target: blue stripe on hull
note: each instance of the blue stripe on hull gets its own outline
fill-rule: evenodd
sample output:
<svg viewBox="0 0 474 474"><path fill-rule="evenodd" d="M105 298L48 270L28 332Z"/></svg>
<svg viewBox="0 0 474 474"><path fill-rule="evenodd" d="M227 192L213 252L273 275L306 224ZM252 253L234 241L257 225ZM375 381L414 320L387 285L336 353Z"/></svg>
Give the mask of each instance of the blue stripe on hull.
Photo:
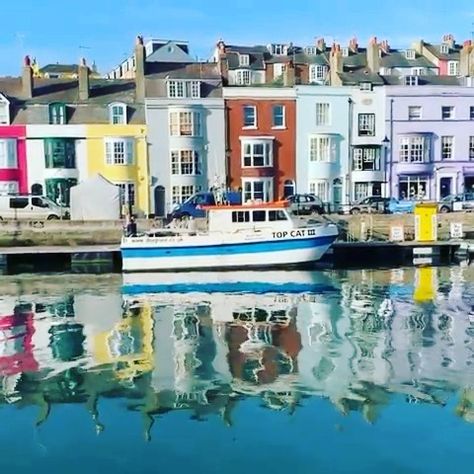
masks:
<svg viewBox="0 0 474 474"><path fill-rule="evenodd" d="M126 247L122 248L122 256L124 259L131 258L173 257L232 255L252 253L261 253L292 250L307 249L327 246L333 243L337 236L325 236L305 239L275 240L260 242L249 242L215 245L192 246L178 247L139 247L141 248Z"/></svg>
<svg viewBox="0 0 474 474"><path fill-rule="evenodd" d="M196 284L190 283L162 284L124 285L122 289L124 294L133 295L137 295L145 293L190 293L194 292L211 293L253 293L257 294L272 293L306 293L310 292L315 293L323 293L333 291L336 289L329 285L314 283L292 283L276 284L260 282L231 282L227 283L214 283Z"/></svg>

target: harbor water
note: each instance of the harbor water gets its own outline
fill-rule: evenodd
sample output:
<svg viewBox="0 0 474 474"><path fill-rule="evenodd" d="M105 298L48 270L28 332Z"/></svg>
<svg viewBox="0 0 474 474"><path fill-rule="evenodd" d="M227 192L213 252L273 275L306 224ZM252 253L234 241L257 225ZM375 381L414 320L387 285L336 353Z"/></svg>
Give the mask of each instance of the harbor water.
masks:
<svg viewBox="0 0 474 474"><path fill-rule="evenodd" d="M0 277L0 471L7 473L179 473L183 472L228 473L470 473L474 450L474 266L454 266L355 271L285 272L248 272L224 274L158 275L32 275Z"/></svg>

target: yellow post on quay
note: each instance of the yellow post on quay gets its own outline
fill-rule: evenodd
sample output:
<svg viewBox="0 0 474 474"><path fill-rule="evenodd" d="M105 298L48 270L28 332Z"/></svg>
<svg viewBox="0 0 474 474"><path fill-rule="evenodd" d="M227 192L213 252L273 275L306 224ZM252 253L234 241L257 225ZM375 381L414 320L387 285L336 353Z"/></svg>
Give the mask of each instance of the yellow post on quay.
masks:
<svg viewBox="0 0 474 474"><path fill-rule="evenodd" d="M438 207L436 203L420 203L416 204L414 212L415 216L415 240L419 242L432 242L437 240L437 215Z"/></svg>

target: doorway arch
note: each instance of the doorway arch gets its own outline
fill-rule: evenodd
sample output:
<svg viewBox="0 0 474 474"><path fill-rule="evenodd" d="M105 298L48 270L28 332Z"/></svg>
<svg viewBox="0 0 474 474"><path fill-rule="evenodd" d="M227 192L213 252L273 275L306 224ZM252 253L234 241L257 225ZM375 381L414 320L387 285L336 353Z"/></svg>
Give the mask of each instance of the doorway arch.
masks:
<svg viewBox="0 0 474 474"><path fill-rule="evenodd" d="M295 194L295 184L293 180L286 180L284 183L283 194L283 198L286 198Z"/></svg>

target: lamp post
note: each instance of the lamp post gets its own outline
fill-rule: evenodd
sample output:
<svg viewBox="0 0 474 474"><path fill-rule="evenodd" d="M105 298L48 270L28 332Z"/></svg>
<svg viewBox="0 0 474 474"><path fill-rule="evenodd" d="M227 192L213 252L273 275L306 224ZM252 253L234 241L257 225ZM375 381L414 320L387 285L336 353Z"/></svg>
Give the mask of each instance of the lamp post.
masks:
<svg viewBox="0 0 474 474"><path fill-rule="evenodd" d="M385 197L389 198L391 194L390 183L388 183L387 174L389 164L388 163L388 149L390 142L389 138L386 135L382 141L382 144L384 152L384 169L385 191Z"/></svg>

